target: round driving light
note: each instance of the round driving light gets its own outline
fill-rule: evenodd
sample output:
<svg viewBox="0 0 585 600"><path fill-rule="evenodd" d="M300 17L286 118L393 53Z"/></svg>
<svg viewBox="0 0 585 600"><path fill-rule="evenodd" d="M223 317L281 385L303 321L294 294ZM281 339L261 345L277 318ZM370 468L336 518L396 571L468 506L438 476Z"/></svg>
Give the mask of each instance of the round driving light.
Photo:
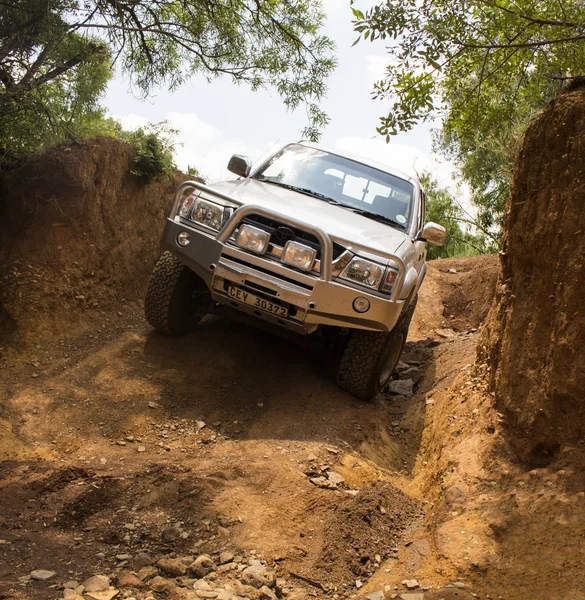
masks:
<svg viewBox="0 0 585 600"><path fill-rule="evenodd" d="M182 232L178 234L177 239L177 244L182 247L186 247L190 242L190 237L188 233L186 232Z"/></svg>
<svg viewBox="0 0 585 600"><path fill-rule="evenodd" d="M356 312L360 313L364 313L368 311L370 307L370 303L368 299L364 297L357 297L353 302L353 307Z"/></svg>

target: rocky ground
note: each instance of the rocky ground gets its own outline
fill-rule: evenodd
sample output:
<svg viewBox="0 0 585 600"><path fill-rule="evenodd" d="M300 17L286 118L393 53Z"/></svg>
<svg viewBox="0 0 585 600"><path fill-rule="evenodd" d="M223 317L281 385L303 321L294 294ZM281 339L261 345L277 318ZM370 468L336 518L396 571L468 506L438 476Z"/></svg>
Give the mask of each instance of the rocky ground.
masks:
<svg viewBox="0 0 585 600"><path fill-rule="evenodd" d="M421 562L436 554L424 517L430 502L411 485L422 438L422 422L415 412L433 409L427 391L437 381L471 365L476 323L460 323L444 304L451 288L459 295L462 275L454 265L432 272L413 323L413 336L387 392L371 403L359 402L335 387L331 362L320 346L290 344L279 337L219 318L207 318L193 335L176 340L154 334L143 321L140 306L128 305L115 314L96 308L93 326L60 339L42 338L25 350L5 346L0 420L4 434L0 448L0 597L13 599L210 598L353 598L418 600L469 597L469 587L452 568L420 572ZM441 362L440 355L448 347L448 361Z"/></svg>
<svg viewBox="0 0 585 600"><path fill-rule="evenodd" d="M0 394L0 598L8 600L60 600L64 597L173 600L183 597L279 598L437 600L442 599L584 600L585 445L565 443L554 458L543 454L529 466L517 460L507 442L506 421L485 386L490 366L475 362L478 331L495 277L497 257L434 262L422 290L405 353L387 392L368 404L356 400L335 387L331 360L320 346L300 344L220 318L207 318L192 335L173 340L153 333L144 322L140 305L128 302L114 309L83 307L90 317L82 328L72 325L67 336L37 335L28 346L3 345Z"/></svg>

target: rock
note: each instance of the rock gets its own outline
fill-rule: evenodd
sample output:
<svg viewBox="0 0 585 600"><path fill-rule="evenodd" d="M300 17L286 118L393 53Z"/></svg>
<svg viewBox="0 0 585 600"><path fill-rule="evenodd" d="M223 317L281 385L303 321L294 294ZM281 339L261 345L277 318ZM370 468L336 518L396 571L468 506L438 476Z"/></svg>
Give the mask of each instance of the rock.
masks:
<svg viewBox="0 0 585 600"><path fill-rule="evenodd" d="M233 561L234 557L233 553L227 552L222 552L219 557L219 561L221 565L229 563Z"/></svg>
<svg viewBox="0 0 585 600"><path fill-rule="evenodd" d="M201 421L196 421L195 426L196 426L196 430L199 431L204 428L205 428L206 424L205 422Z"/></svg>
<svg viewBox="0 0 585 600"><path fill-rule="evenodd" d="M266 586L262 586L259 591L260 593L260 598L263 600L277 600L277 596L276 595L270 588Z"/></svg>
<svg viewBox="0 0 585 600"><path fill-rule="evenodd" d="M155 402L151 401L148 402L148 407L154 409L158 408L159 406L160 405Z"/></svg>
<svg viewBox="0 0 585 600"><path fill-rule="evenodd" d="M200 598L209 599L214 599L218 597L218 592L213 591L197 590L195 591L196 595Z"/></svg>
<svg viewBox="0 0 585 600"><path fill-rule="evenodd" d="M310 482L320 488L335 489L337 488L337 484L331 481L327 478L323 476L319 476L317 477L313 477L309 479Z"/></svg>
<svg viewBox="0 0 585 600"><path fill-rule="evenodd" d="M344 477L339 473L335 471L330 471L328 474L328 480L332 483L336 484L337 485L344 483L345 481Z"/></svg>
<svg viewBox="0 0 585 600"><path fill-rule="evenodd" d="M203 579L194 582L193 587L194 590L211 591L212 589L209 583Z"/></svg>
<svg viewBox="0 0 585 600"><path fill-rule="evenodd" d="M401 374L402 377L415 376L419 375L420 371L421 370L417 367L409 367L408 369L404 370Z"/></svg>
<svg viewBox="0 0 585 600"><path fill-rule="evenodd" d="M105 591L100 591L85 593L85 597L94 600L112 600L118 596L120 592L116 589L110 589Z"/></svg>
<svg viewBox="0 0 585 600"><path fill-rule="evenodd" d="M355 580L355 587L359 589L363 586L363 582L362 584L361 580Z"/></svg>
<svg viewBox="0 0 585 600"><path fill-rule="evenodd" d="M56 572L48 570L33 570L30 574L31 579L38 581L48 581L54 578L57 574Z"/></svg>
<svg viewBox="0 0 585 600"><path fill-rule="evenodd" d="M424 600L424 594L422 593L403 593L405 594L401 594L399 598L402 600Z"/></svg>
<svg viewBox="0 0 585 600"><path fill-rule="evenodd" d="M74 589L73 589L68 588L64 590L64 594L63 596L64 600L83 600L83 597L76 593Z"/></svg>
<svg viewBox="0 0 585 600"><path fill-rule="evenodd" d="M463 589L466 587L464 583L462 582L453 582L453 587L461 589Z"/></svg>
<svg viewBox="0 0 585 600"><path fill-rule="evenodd" d="M71 589L73 590L79 586L79 583L76 581L74 579L63 584L63 588L66 589Z"/></svg>
<svg viewBox="0 0 585 600"><path fill-rule="evenodd" d="M143 587L144 585L143 581L136 575L129 571L123 570L125 571L121 571L117 578L117 585L120 587Z"/></svg>
<svg viewBox="0 0 585 600"><path fill-rule="evenodd" d="M212 571L215 570L215 564L211 558L207 555L201 555L189 566L188 570L190 574L199 579L205 576Z"/></svg>
<svg viewBox="0 0 585 600"><path fill-rule="evenodd" d="M139 554L132 559L132 567L134 571L138 571L144 567L152 565L156 560L150 555L141 551Z"/></svg>
<svg viewBox="0 0 585 600"><path fill-rule="evenodd" d="M143 445L139 445L137 448L137 452L139 452L141 453L146 451L146 447Z"/></svg>
<svg viewBox="0 0 585 600"><path fill-rule="evenodd" d="M378 590L378 591L373 592L365 596L366 600L385 600L385 596L383 591L382 590Z"/></svg>
<svg viewBox="0 0 585 600"><path fill-rule="evenodd" d="M412 396L414 383L412 379L406 379L402 380L395 380L390 382L387 387L389 393L397 395L406 396Z"/></svg>
<svg viewBox="0 0 585 600"><path fill-rule="evenodd" d="M441 330L440 328L435 330L436 334L440 337L445 338L455 337L456 333L451 329L446 328L442 329Z"/></svg>
<svg viewBox="0 0 585 600"><path fill-rule="evenodd" d="M199 597L195 591L189 590L185 588L180 587L176 589L175 596L175 600L199 600Z"/></svg>
<svg viewBox="0 0 585 600"><path fill-rule="evenodd" d="M227 528L220 526L217 527L219 536L225 538L229 538L230 536L230 532Z"/></svg>
<svg viewBox="0 0 585 600"><path fill-rule="evenodd" d="M121 561L127 561L132 559L132 555L128 554L120 554L116 555L116 560Z"/></svg>
<svg viewBox="0 0 585 600"><path fill-rule="evenodd" d="M86 592L99 592L108 590L111 581L110 578L104 575L96 575L88 579L82 584Z"/></svg>
<svg viewBox="0 0 585 600"><path fill-rule="evenodd" d="M401 582L403 586L410 590L415 589L419 587L419 583L417 580L413 579L408 579L410 580L404 580Z"/></svg>
<svg viewBox="0 0 585 600"><path fill-rule="evenodd" d="M172 577L179 577L185 575L187 572L187 566L181 559L175 558L163 558L156 563L156 566L164 573Z"/></svg>
<svg viewBox="0 0 585 600"><path fill-rule="evenodd" d="M137 576L141 581L145 581L153 577L158 574L158 570L153 566L149 565L142 568L138 570Z"/></svg>
<svg viewBox="0 0 585 600"><path fill-rule="evenodd" d="M250 585L258 589L264 586L273 587L275 583L274 573L265 567L259 566L251 566L243 570L242 579L243 583Z"/></svg>
<svg viewBox="0 0 585 600"><path fill-rule="evenodd" d="M402 361L398 361L398 362L395 367L395 371L399 373L410 368L412 366L411 365Z"/></svg>
<svg viewBox="0 0 585 600"><path fill-rule="evenodd" d="M286 596L286 600L307 600L308 595L307 593L304 589L300 588L295 588Z"/></svg>
<svg viewBox="0 0 585 600"><path fill-rule="evenodd" d="M176 541L180 538L180 531L176 527L170 526L163 529L161 533L161 539L166 543L172 543Z"/></svg>
<svg viewBox="0 0 585 600"><path fill-rule="evenodd" d="M248 585L244 585L241 581L237 580L234 583L234 590L237 596L248 598L246 597L254 597L258 593L256 589Z"/></svg>
<svg viewBox="0 0 585 600"><path fill-rule="evenodd" d="M172 595L175 592L176 586L173 582L160 576L155 576L149 583L150 589L156 592L161 593Z"/></svg>

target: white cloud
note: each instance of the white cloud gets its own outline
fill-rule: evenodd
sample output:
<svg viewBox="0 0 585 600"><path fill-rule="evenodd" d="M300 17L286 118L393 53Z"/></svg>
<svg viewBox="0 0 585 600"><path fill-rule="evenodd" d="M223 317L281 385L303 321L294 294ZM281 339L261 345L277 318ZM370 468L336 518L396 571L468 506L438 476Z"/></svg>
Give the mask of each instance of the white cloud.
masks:
<svg viewBox="0 0 585 600"><path fill-rule="evenodd" d="M165 116L163 120L168 121L171 128L178 131L175 141L175 162L180 169L186 170L188 166L195 166L204 178L210 183L227 179L230 175L226 167L231 155L236 153L247 154L249 150L246 144L236 139L231 139L222 131L212 124L203 121L194 113L185 113L170 111ZM148 124L148 119L136 114L132 113L127 115L114 117L119 121L126 130L133 130Z"/></svg>
<svg viewBox="0 0 585 600"><path fill-rule="evenodd" d="M139 115L132 113L124 116L114 116L113 118L119 122L125 130L130 131L143 127L148 124L147 119Z"/></svg>
<svg viewBox="0 0 585 600"><path fill-rule="evenodd" d="M368 82L369 87L373 87L374 83L384 79L389 59L388 55L366 55L367 64Z"/></svg>
<svg viewBox="0 0 585 600"><path fill-rule="evenodd" d="M396 143L392 140L388 144L380 137L366 139L354 136L339 139L336 145L340 149L357 154L388 165L414 177L424 171L430 171L439 180L451 179L453 168L448 162L439 162L428 156L422 151L414 146Z"/></svg>

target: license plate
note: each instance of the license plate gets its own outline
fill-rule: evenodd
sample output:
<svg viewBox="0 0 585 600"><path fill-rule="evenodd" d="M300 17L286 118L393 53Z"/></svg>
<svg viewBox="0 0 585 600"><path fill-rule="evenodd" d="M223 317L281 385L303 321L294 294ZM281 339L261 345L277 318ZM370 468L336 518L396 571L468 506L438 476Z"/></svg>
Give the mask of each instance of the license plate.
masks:
<svg viewBox="0 0 585 600"><path fill-rule="evenodd" d="M280 305L276 304L256 295L237 287L229 286L228 289L228 295L235 300L249 305L269 313L286 318L288 315L288 309Z"/></svg>

